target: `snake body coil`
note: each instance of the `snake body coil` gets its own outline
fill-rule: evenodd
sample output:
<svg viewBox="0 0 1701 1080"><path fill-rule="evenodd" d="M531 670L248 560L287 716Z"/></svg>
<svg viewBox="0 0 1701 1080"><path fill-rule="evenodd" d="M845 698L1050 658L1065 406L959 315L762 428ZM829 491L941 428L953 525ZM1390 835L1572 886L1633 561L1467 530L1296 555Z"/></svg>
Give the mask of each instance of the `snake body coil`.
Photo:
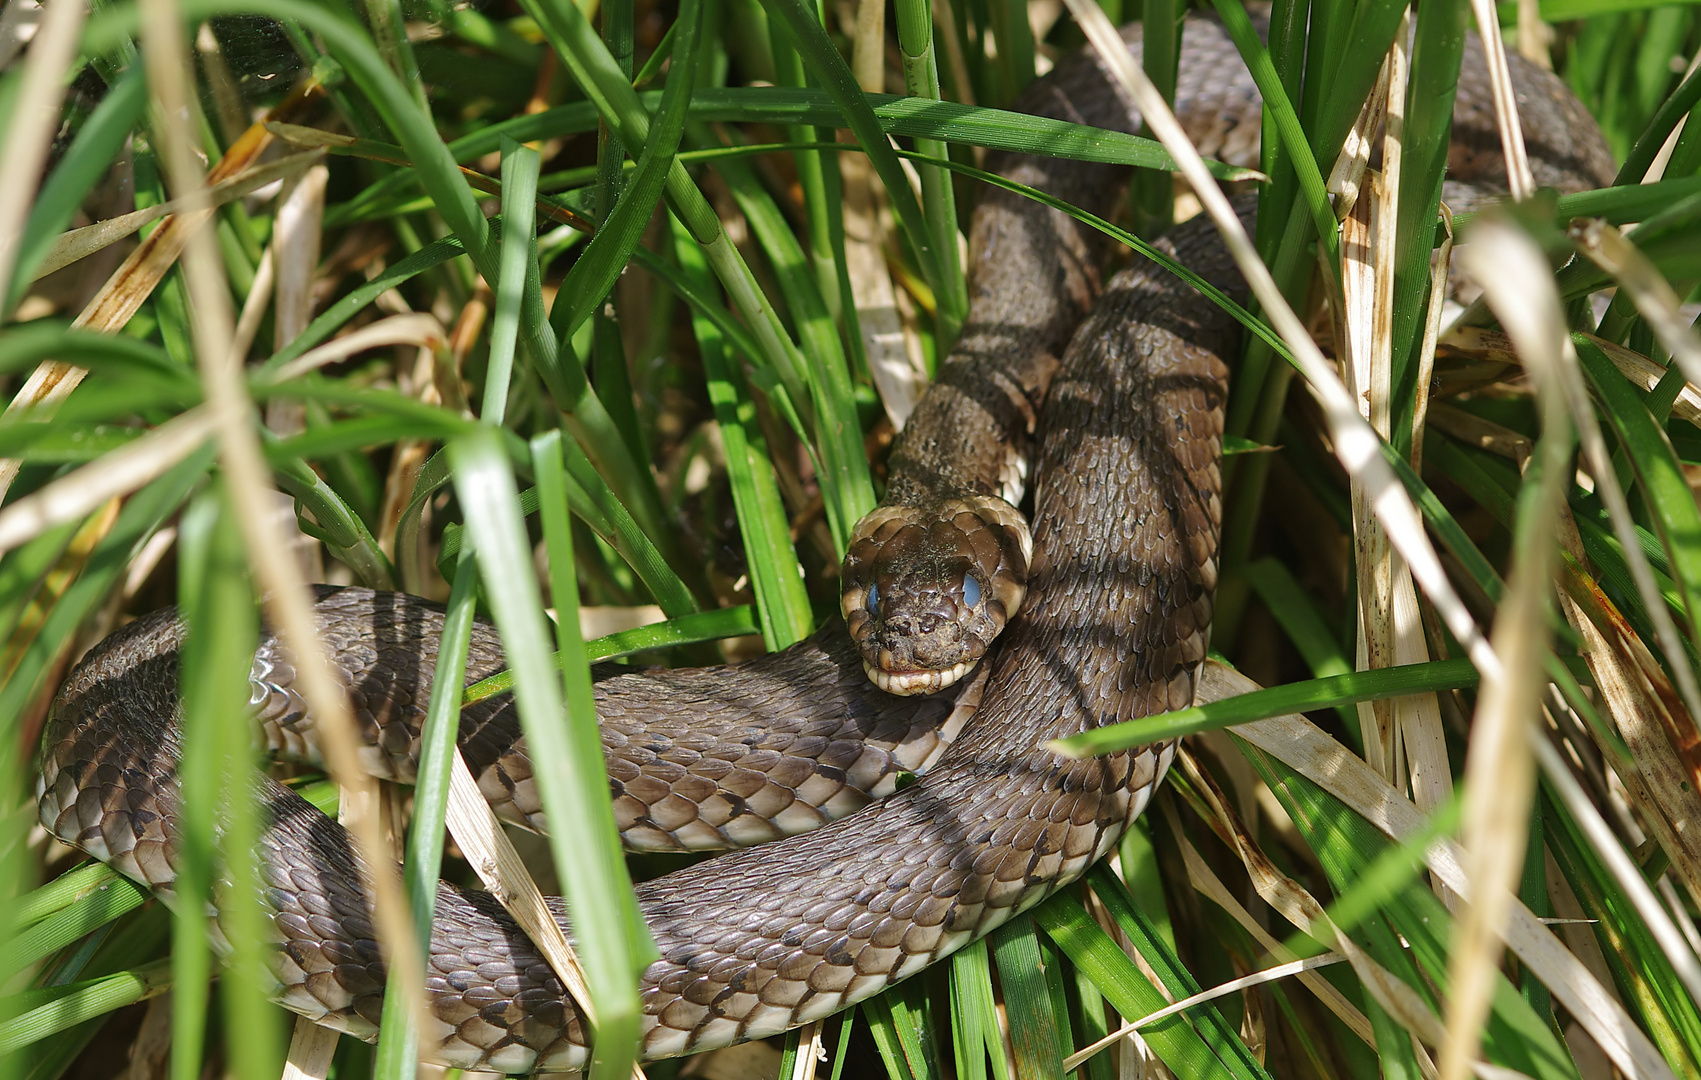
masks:
<svg viewBox="0 0 1701 1080"><path fill-rule="evenodd" d="M1026 603L983 674L954 700L887 696L863 679L864 656L834 627L790 650L737 668L607 675L596 686L618 818L628 844L644 849L702 849L789 838L720 857L639 886L640 904L662 955L643 975L645 1057L672 1056L768 1035L831 1013L925 967L1082 875L1142 809L1169 761L1170 745L1072 762L1042 748L1054 737L1190 704L1210 625L1220 511L1218 466L1228 353L1237 331L1210 303L1164 274L1132 267L1098 293L1099 242L1061 215L997 191L977 209L973 239L975 288L967 330L894 454L894 501L928 502L939 490L997 494L1015 459L1037 446L1035 511ZM168 613L142 619L101 643L64 683L47 732L40 809L48 830L169 896L176 863L179 621ZM587 1062L586 1027L542 956L489 895L442 884L427 965L430 1008L440 1026L421 1039L426 1057L461 1067L510 1071L575 1069ZM384 979L359 870L344 830L277 783L261 781L268 823L259 859L278 940L279 999L293 1010L366 1038L376 1031ZM372 741L368 762L377 774L409 779L442 616L431 606L403 595L322 589L318 610ZM1196 19L1187 25L1177 106L1207 153L1245 164L1256 152L1257 96L1220 28ZM1526 126L1542 182L1571 189L1603 183L1611 163L1586 117L1551 76L1519 66ZM507 818L543 826L512 705L496 700L468 710L460 743L481 786ZM1027 110L1124 130L1135 126L1091 58L1074 57L1025 95ZM291 689L288 658L269 640L254 663L254 697L273 749L312 757L312 722ZM1107 211L1118 171L1107 166L1006 157L995 168L1091 209ZM1495 159L1492 113L1469 54L1457 117L1471 156ZM1179 229L1169 247L1211 282L1234 292L1238 278L1213 236L1196 224ZM469 680L502 666L493 629L476 631ZM925 770L917 782L892 793L898 773Z"/></svg>

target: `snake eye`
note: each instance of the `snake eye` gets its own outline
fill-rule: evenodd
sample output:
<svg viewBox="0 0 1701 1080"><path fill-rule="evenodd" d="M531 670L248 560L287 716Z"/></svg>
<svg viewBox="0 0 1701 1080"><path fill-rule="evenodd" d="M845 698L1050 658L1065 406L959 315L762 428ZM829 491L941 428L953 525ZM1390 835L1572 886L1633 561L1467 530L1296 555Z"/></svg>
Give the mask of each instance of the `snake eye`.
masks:
<svg viewBox="0 0 1701 1080"><path fill-rule="evenodd" d="M981 587L977 580L971 575L965 575L963 583L963 595L965 604L971 608L978 606L981 599Z"/></svg>
<svg viewBox="0 0 1701 1080"><path fill-rule="evenodd" d="M878 617L879 593L877 584L871 584L867 590L865 597L864 608L871 616Z"/></svg>

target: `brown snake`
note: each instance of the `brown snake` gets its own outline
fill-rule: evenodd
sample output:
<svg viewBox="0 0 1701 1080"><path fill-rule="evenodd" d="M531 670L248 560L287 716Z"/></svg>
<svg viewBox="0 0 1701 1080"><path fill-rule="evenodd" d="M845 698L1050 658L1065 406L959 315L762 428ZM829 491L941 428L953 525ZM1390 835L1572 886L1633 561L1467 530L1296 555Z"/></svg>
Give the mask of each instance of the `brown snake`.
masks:
<svg viewBox="0 0 1701 1080"><path fill-rule="evenodd" d="M999 648L957 698L887 696L865 681L862 658L836 623L794 648L736 668L599 674L597 701L622 836L635 849L696 850L786 840L721 856L637 887L660 957L643 975L644 1057L674 1056L777 1033L845 1007L915 973L1073 881L1112 846L1163 777L1172 745L1069 762L1042 748L1053 737L1191 704L1211 619L1220 508L1218 468L1228 354L1239 332L1208 300L1144 264L1122 272L1097 296L1102 242L1061 215L1004 192L989 192L975 214L972 306L965 333L894 453L894 501L939 499L918 489L997 494L1030 439L1038 452L1028 600ZM170 897L176 856L177 653L185 628L169 611L139 620L97 646L64 683L46 734L40 811L47 829ZM585 1026L547 963L490 895L441 884L428 963L428 1003L440 1026L422 1037L424 1057L463 1067L513 1072L579 1068L587 1059ZM278 783L261 781L268 822L259 860L278 938L279 1001L297 1012L366 1038L376 1031L384 978L360 878L345 831ZM438 609L403 595L326 589L317 608L369 735L374 773L409 780L442 621ZM1258 95L1219 27L1195 18L1187 26L1177 109L1205 152L1238 164L1256 163ZM1539 182L1571 190L1611 182L1611 160L1586 114L1553 77L1513 61ZM505 818L544 825L512 704L502 698L468 709L459 740L474 774ZM1129 131L1135 126L1091 58L1074 57L1027 92L1023 109ZM253 667L254 697L273 750L311 758L313 724L290 687L289 661L268 638ZM1004 156L992 168L1107 216L1120 170L1108 166ZM1466 51L1454 159L1499 169L1492 111L1476 45ZM1196 224L1180 228L1167 246L1207 279L1232 292L1239 282L1214 235ZM495 630L476 628L468 681L503 667ZM900 773L923 775L893 793Z"/></svg>

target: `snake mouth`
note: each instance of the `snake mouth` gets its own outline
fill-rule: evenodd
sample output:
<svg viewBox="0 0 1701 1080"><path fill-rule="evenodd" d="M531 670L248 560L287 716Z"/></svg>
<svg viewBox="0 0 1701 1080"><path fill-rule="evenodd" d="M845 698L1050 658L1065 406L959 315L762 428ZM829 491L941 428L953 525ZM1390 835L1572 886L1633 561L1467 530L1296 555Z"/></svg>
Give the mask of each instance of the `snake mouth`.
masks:
<svg viewBox="0 0 1701 1080"><path fill-rule="evenodd" d="M929 694L945 689L955 683L974 668L979 663L977 659L961 662L946 669L887 672L865 661L863 666L869 679L883 691L898 696L915 696Z"/></svg>

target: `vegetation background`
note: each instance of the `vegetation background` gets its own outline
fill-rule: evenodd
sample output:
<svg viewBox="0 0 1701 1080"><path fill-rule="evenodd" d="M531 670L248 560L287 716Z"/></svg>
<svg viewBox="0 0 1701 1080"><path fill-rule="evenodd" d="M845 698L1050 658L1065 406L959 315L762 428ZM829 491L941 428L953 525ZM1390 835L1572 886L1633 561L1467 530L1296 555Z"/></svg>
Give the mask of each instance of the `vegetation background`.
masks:
<svg viewBox="0 0 1701 1080"><path fill-rule="evenodd" d="M403 1077L413 1071L406 994L394 998L380 1045L314 1039L263 998L264 935L255 905L232 899L221 923L229 955L210 952L205 900L215 885L239 899L253 872L242 705L261 592L285 634L299 623L302 579L407 589L501 624L532 743L565 764L545 792L552 820L586 823L532 852L578 911L587 991L611 1048L633 1029L641 951L628 884L676 862L614 853L583 658L700 664L794 643L831 611L846 530L874 502L895 420L962 324L962 243L985 146L1145 164L1115 236L1136 249L1177 212L1174 163L1154 144L996 112L1083 36L1085 8L1011 0L676 0L142 0L8 0L0 15L0 363L11 406L0 429L0 1072L20 1077L280 1075ZM1477 1075L1588 1079L1701 1076L1701 732L1695 644L1701 621L1701 348L1681 303L1701 278L1700 8L1625 0L1426 1L1276 0L1265 45L1235 0L1217 2L1266 91L1258 250L1379 430L1380 453L1340 411L1303 345L1252 314L1230 401L1222 586L1213 643L1229 665L1272 690L1155 719L1106 741L1190 734L1171 781L1107 867L945 963L815 1029L750 1051L645 1066L664 1075L1335 1077ZM176 602L188 613L184 876L175 913L115 873L47 840L35 821L35 749L56 685L80 653L135 614ZM1468 222L1436 212L1453 83L1472 18L1498 19L1512 48L1556 68L1596 116L1622 165L1615 188L1561 199L1538 192L1466 246L1489 297L1443 337L1432 271ZM407 859L379 924L403 953L432 881L471 872L442 853L453 699L444 694L413 799L298 767L291 782L379 844L387 811ZM1347 214L1334 166L1389 86L1406 135ZM1104 0L1110 22L1144 19L1151 79L1173 88L1176 0ZM1213 987L1218 996L1142 1024L1140 1040L1111 1033ZM1495 903L1461 904L1466 875ZM623 1048L596 1071L630 1074Z"/></svg>

